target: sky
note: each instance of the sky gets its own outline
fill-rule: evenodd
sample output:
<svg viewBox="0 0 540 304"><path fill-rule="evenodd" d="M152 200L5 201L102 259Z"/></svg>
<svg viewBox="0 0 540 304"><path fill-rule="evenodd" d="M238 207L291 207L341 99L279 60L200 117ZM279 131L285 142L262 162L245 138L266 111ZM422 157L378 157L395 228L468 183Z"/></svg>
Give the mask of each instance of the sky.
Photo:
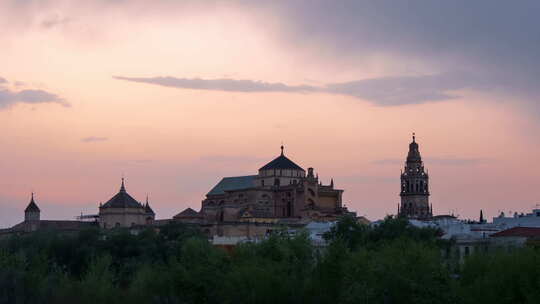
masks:
<svg viewBox="0 0 540 304"><path fill-rule="evenodd" d="M414 131L430 178L434 214L456 214L463 218L477 218L481 208L488 219L503 212L529 212L540 200L540 85L540 1L459 0L451 1L353 1L297 0L283 1L107 0L83 1L43 0L0 0L0 227L8 227L23 220L23 212L33 191L43 219L72 219L81 213L94 215L100 202L105 202L119 190L121 177L125 176L128 193L143 202L147 194L158 218L168 218L190 206L198 211L206 193L224 176L250 175L279 154L282 141L287 156L304 168L313 167L325 185L333 177L336 187L343 189L345 206L372 221L396 212L399 201L399 175Z"/></svg>

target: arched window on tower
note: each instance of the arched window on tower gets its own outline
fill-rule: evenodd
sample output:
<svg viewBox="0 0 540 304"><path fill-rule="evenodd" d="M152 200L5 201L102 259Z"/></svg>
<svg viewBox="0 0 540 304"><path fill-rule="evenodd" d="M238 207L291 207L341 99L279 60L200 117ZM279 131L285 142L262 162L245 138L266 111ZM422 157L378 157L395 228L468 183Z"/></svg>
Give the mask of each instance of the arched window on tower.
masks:
<svg viewBox="0 0 540 304"><path fill-rule="evenodd" d="M274 181L274 186L280 186L280 179L278 178L277 177Z"/></svg>

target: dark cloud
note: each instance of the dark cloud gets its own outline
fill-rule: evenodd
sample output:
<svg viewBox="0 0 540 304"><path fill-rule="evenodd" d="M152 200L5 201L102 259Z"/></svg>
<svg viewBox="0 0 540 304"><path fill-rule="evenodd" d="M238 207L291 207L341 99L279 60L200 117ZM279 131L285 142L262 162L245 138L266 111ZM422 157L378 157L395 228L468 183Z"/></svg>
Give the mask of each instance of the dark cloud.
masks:
<svg viewBox="0 0 540 304"><path fill-rule="evenodd" d="M7 108L15 104L20 103L32 104L47 103L57 103L67 107L67 106L71 106L65 100L57 95L43 90L39 90L31 89L19 91L13 91L6 89L0 89L0 110Z"/></svg>
<svg viewBox="0 0 540 304"><path fill-rule="evenodd" d="M236 92L286 92L339 94L370 101L380 106L393 106L446 100L460 97L450 92L466 88L484 88L490 86L480 78L474 77L469 74L460 72L433 75L417 76L387 77L329 84L325 86L311 86L307 85L293 86L281 83L269 83L260 81L227 79L193 79L169 77L152 77L146 78L115 76L115 79L179 88Z"/></svg>
<svg viewBox="0 0 540 304"><path fill-rule="evenodd" d="M356 97L362 99L369 100L378 105L385 106L389 106L411 104L440 101L452 99L459 97L453 91L469 88L474 89L489 87L483 80L473 77L465 73L458 72L433 75L415 76L387 77L332 84L326 85L326 91L333 93Z"/></svg>
<svg viewBox="0 0 540 304"><path fill-rule="evenodd" d="M109 139L106 137L100 137L94 136L90 136L81 139L82 142L95 142L106 141Z"/></svg>
<svg viewBox="0 0 540 304"><path fill-rule="evenodd" d="M413 61L440 73L457 70L472 71L487 85L515 97L522 97L529 100L528 105L540 111L540 106L537 101L540 91L537 81L540 77L540 20L538 16L540 1L532 0L517 1L489 0L470 1L466 0L444 1L402 1L384 0L370 1L344 0L339 2L320 0L267 1L263 8L273 13L260 15L277 19L274 29L283 42L303 52L315 52L354 64L359 59L382 54L411 62L407 68L412 71L422 71ZM453 95L421 89L412 95L416 100L421 99L441 100L455 97ZM260 7L260 2L245 1L244 4L253 9ZM452 72L450 82L460 82L461 75ZM393 98L382 97L390 103L395 103ZM459 86L468 87L467 83Z"/></svg>

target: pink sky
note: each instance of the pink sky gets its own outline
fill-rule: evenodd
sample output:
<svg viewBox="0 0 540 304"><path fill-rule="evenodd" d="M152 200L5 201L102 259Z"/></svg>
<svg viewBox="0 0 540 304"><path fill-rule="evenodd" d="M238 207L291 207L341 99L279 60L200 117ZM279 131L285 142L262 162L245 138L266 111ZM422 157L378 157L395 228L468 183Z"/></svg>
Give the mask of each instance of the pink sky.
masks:
<svg viewBox="0 0 540 304"><path fill-rule="evenodd" d="M481 208L489 218L501 210L527 212L540 200L539 132L536 93L523 87L519 95L494 76L499 70L474 58L465 46L434 51L422 40L398 41L404 48L393 47L357 32L354 43L344 34L340 40L328 19L328 32L318 27L311 32L306 26L314 15L292 15L286 4L257 6L244 2L157 1L151 5L144 1L95 1L90 4L70 1L5 1L0 3L0 78L0 128L0 228L19 223L33 190L44 219L69 219L81 213L97 213L97 207L118 191L122 174L126 177L127 191L142 202L147 193L158 218L168 218L187 207L198 209L204 196L222 177L255 174L259 167L276 157L283 140L286 154L303 168L314 167L325 184L334 178L335 186L345 190L344 199L348 207L371 220L395 213L399 199L399 176L412 134L416 131L421 153L430 174L433 209L436 214L456 213L465 218L477 217ZM174 84L166 86L155 77L172 77ZM528 74L512 74L512 79L527 79ZM114 77L137 78L136 82Z"/></svg>

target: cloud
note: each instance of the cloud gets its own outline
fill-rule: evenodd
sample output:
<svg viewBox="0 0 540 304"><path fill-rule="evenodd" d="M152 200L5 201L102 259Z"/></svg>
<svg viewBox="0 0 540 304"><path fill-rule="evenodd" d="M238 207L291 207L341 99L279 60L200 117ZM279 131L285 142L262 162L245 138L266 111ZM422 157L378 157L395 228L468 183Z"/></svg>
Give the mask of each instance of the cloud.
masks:
<svg viewBox="0 0 540 304"><path fill-rule="evenodd" d="M318 89L315 87L303 85L301 86L291 86L281 83L273 83L249 80L238 80L226 78L216 79L185 78L165 77L151 77L147 78L137 77L114 76L115 79L130 81L135 82L152 84L169 87L189 89L237 92L311 92Z"/></svg>
<svg viewBox="0 0 540 304"><path fill-rule="evenodd" d="M45 103L57 103L68 108L71 105L62 98L57 95L43 90L35 89L30 89L19 91L12 91L8 89L4 89L0 88L0 110L5 109L18 103L34 104Z"/></svg>
<svg viewBox="0 0 540 304"><path fill-rule="evenodd" d="M376 160L371 162L372 164L379 165L399 165L404 163L404 160L400 159L379 159L381 160Z"/></svg>
<svg viewBox="0 0 540 304"><path fill-rule="evenodd" d="M93 142L97 142L106 141L109 139L106 137L102 137L92 136L88 136L90 137L85 137L80 140L83 142L87 142L85 143Z"/></svg>
<svg viewBox="0 0 540 304"><path fill-rule="evenodd" d="M397 180L395 176L374 176L356 175L353 175L349 176L338 176L333 180L341 183L370 184L374 183L379 184L391 184L396 183L396 179Z"/></svg>
<svg viewBox="0 0 540 304"><path fill-rule="evenodd" d="M247 1L243 3L253 10L261 9L261 18L266 16L269 27L282 44L287 45L291 52L298 51L301 56L312 55L328 60L332 64L339 62L347 66L353 66L375 57L389 58L401 62L407 62L407 69L414 73L430 71L436 74L457 70L474 71L476 80L496 89L495 93L503 93L512 100L521 99L520 106L540 112L540 105L537 101L540 96L540 87L536 84L540 76L540 19L537 14L540 9L540 2L535 0L525 0L517 2L500 0L410 1L379 0L373 1L342 0L337 4L331 1L313 0L309 1L272 1L261 5ZM417 90L412 96L404 95L415 100L443 100L457 97L443 91ZM389 104L399 102L392 96L379 95L373 96ZM339 88L350 92L350 87Z"/></svg>
<svg viewBox="0 0 540 304"><path fill-rule="evenodd" d="M59 14L55 14L45 19L41 22L41 26L48 29L51 28L69 23L72 20L69 18L60 16Z"/></svg>
<svg viewBox="0 0 540 304"><path fill-rule="evenodd" d="M488 159L480 158L470 158L448 157L428 157L424 160L429 164L443 165L454 166L471 166L476 165L490 161Z"/></svg>
<svg viewBox="0 0 540 304"><path fill-rule="evenodd" d="M386 77L331 84L327 85L325 91L332 93L345 95L367 100L369 100L378 105L385 106L390 106L441 101L453 99L461 97L452 92L463 89L483 89L491 86L480 78L474 77L470 74L462 72L453 72L431 75Z"/></svg>
<svg viewBox="0 0 540 304"><path fill-rule="evenodd" d="M4 78L0 77L0 84L5 83L7 83L7 80Z"/></svg>
<svg viewBox="0 0 540 304"><path fill-rule="evenodd" d="M428 165L433 165L456 166L471 166L480 164L489 161L488 159L480 158L466 158L449 156L447 157L428 157L424 158L424 162ZM395 159L392 158L388 159L383 159L372 161L372 164L379 165L403 165L405 162L405 158L401 159Z"/></svg>
<svg viewBox="0 0 540 304"><path fill-rule="evenodd" d="M278 92L301 93L323 93L343 95L370 101L377 105L384 106L391 106L440 101L454 99L460 96L449 92L467 88L486 88L490 85L480 78L464 72L454 72L433 75L388 77L368 79L317 86L304 85L294 86L281 83L270 83L261 81L245 80L238 80L226 78L220 79L213 79L162 77L133 77L115 76L114 79L185 89L237 92Z"/></svg>

